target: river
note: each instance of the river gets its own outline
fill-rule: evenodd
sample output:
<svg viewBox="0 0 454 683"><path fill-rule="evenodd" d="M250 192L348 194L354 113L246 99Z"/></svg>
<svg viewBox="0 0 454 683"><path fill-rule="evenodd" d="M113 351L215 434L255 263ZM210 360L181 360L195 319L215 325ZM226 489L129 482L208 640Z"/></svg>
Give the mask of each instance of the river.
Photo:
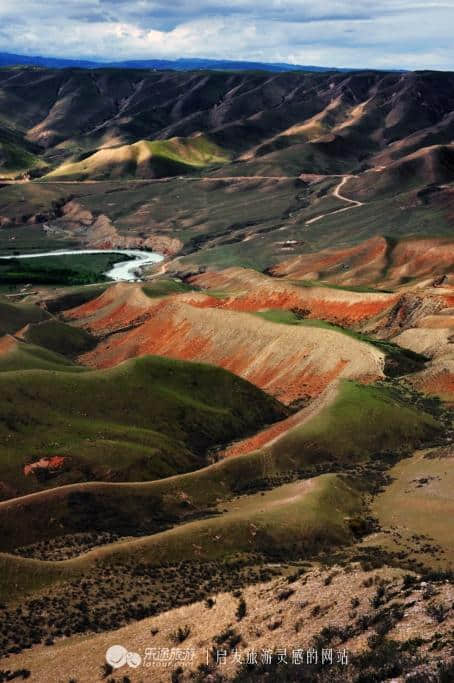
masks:
<svg viewBox="0 0 454 683"><path fill-rule="evenodd" d="M104 273L104 275L115 281L141 281L140 272L142 267L160 262L165 258L162 255L154 252L143 251L130 249L114 249L110 250L94 249L88 249L84 250L61 250L28 254L18 254L6 256L0 256L0 259L13 259L34 258L54 256L108 253L126 255L134 259L118 262L109 270Z"/></svg>

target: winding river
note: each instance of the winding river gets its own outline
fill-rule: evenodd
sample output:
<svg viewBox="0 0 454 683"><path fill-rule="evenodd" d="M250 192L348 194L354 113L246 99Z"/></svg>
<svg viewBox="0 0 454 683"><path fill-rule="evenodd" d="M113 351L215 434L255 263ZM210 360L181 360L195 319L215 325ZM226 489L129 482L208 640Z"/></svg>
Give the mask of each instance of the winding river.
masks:
<svg viewBox="0 0 454 683"><path fill-rule="evenodd" d="M118 262L109 270L104 273L105 276L115 281L141 281L141 269L145 266L154 264L162 261L165 258L160 254L153 252L144 251L129 249L114 249L110 250L96 249L87 249L85 250L61 250L28 254L20 254L4 256L0 256L0 259L14 259L35 258L53 256L75 255L88 254L116 254L129 256L131 260L122 261Z"/></svg>

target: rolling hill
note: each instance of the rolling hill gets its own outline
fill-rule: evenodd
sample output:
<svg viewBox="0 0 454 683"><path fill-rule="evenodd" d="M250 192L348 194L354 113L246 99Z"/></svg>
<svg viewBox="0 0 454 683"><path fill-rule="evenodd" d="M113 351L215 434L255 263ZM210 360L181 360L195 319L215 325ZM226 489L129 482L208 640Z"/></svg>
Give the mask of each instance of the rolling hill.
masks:
<svg viewBox="0 0 454 683"><path fill-rule="evenodd" d="M36 490L59 484L96 479L140 481L169 475L203 466L207 461L207 449L246 435L260 425L287 416L288 410L255 387L223 370L204 365L190 364L152 357L134 360L109 371L84 372L72 367L60 356L53 359L49 352L37 353L34 348L23 345L15 350L7 349L0 377L2 402L0 475L3 495ZM73 351L79 330L67 329L69 348ZM32 338L44 339L45 331L39 326ZM23 363L20 370L17 355L21 351ZM53 468L52 461L57 456L59 467ZM60 338L66 332L59 329ZM62 342L60 352L66 351ZM217 394L213 398L213 385Z"/></svg>
<svg viewBox="0 0 454 683"><path fill-rule="evenodd" d="M187 173L225 163L229 160L229 155L201 134L186 139L174 138L163 141L140 141L130 145L102 149L80 161L63 164L44 177L49 178L80 180L90 179L129 178L158 178Z"/></svg>
<svg viewBox="0 0 454 683"><path fill-rule="evenodd" d="M11 334L17 332L27 324L41 322L49 319L50 315L42 308L34 305L30 305L19 303L13 303L4 298L0 298L0 335Z"/></svg>

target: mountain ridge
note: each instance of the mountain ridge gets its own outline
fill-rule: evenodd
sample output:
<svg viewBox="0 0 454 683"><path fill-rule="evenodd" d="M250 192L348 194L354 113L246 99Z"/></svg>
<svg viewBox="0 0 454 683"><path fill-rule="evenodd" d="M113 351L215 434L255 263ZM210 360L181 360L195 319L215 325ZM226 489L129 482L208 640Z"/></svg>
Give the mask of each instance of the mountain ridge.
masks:
<svg viewBox="0 0 454 683"><path fill-rule="evenodd" d="M34 177L42 176L68 162L77 163L101 150L134 144L141 140L168 141L174 138L186 139L202 134L234 161L220 175L237 176L298 176L302 173L332 174L361 172L396 160L424 146L450 144L454 136L454 85L454 74L430 72L405 73L364 71L347 73L337 72L288 72L154 71L143 69L37 69L26 67L0 70L0 169L13 176L29 170ZM180 168L159 170L158 176L179 176ZM147 171L140 177L151 177Z"/></svg>
<svg viewBox="0 0 454 683"><path fill-rule="evenodd" d="M39 55L24 55L6 52L0 52L0 66L22 66L27 64L33 66L40 66L50 68L66 68L70 67L89 68L108 68L171 69L180 71L202 69L238 70L261 69L274 72L297 71L301 70L306 71L325 72L330 71L349 72L357 69L344 67L328 67L312 65L296 65L280 62L266 62L246 60L215 59L203 58L151 59L131 59L118 61L77 59L53 57L46 57Z"/></svg>

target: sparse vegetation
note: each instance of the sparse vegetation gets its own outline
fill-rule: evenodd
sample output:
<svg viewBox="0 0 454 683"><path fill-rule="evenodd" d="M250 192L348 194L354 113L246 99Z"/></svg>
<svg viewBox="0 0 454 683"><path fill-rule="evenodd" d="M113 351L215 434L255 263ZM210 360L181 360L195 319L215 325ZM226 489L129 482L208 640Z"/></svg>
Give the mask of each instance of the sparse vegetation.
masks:
<svg viewBox="0 0 454 683"><path fill-rule="evenodd" d="M243 597L240 597L238 605L236 612L236 617L238 621L240 621L246 616L247 612L247 606L245 601Z"/></svg>

